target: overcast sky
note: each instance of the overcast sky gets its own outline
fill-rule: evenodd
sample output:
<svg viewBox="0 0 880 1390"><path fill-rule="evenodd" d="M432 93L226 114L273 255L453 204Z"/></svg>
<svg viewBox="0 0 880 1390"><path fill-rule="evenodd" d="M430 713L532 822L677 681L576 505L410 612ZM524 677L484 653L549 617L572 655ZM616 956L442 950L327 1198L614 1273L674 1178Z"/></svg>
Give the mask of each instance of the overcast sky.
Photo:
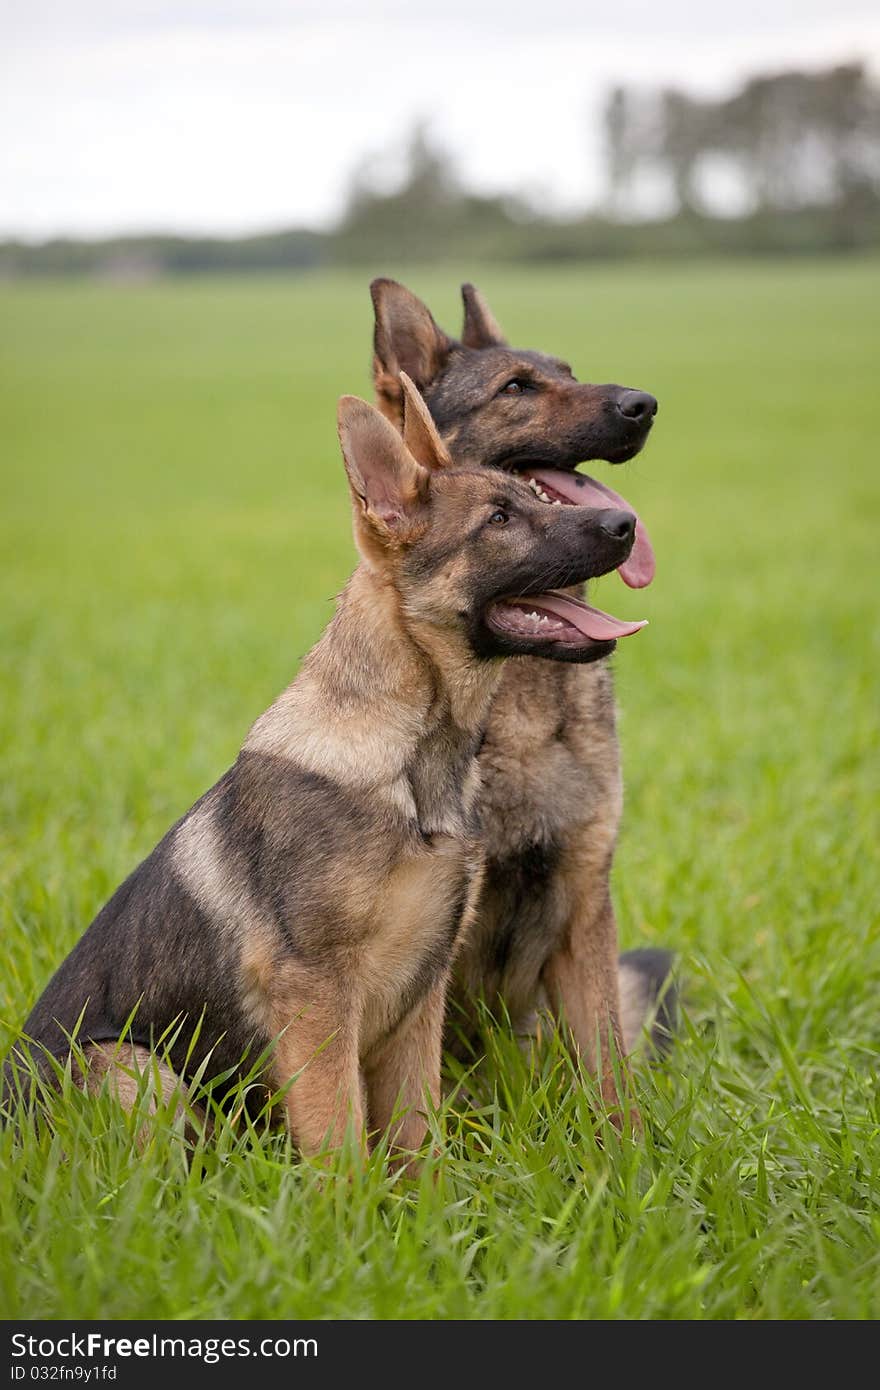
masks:
<svg viewBox="0 0 880 1390"><path fill-rule="evenodd" d="M486 190L520 189L562 209L594 200L602 190L596 120L601 98L613 82L675 82L704 93L728 88L746 72L861 57L880 73L880 6L858 0L518 0L384 0L0 0L0 235L90 234L139 229L237 231L297 223L324 225L338 215L351 172L363 157L395 144L416 118L426 118L472 184Z"/></svg>

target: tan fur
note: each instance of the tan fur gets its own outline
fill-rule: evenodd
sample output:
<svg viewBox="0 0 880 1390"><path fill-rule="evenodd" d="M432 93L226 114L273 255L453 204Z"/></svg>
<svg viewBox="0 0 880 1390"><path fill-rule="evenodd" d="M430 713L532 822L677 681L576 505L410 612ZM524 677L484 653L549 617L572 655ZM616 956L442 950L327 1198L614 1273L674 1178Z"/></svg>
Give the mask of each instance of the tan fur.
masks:
<svg viewBox="0 0 880 1390"><path fill-rule="evenodd" d="M296 680L253 725L244 744L245 750L281 757L321 775L388 799L394 808L406 805L406 791L399 784L411 744L421 733L431 700L431 680L424 665L414 660L404 630L399 599L394 588L365 566L354 573L347 589L345 612L334 619L343 653L350 635L368 629L383 679L378 689L373 669L347 668L346 681L350 695L342 706L337 700L332 719L328 718L327 685L336 676L314 652L307 657Z"/></svg>
<svg viewBox="0 0 880 1390"><path fill-rule="evenodd" d="M436 838L431 852L417 858L404 858L384 883L373 908L382 927L366 940L359 956L359 969L365 1001L361 1024L362 1046L368 1049L389 1030L401 986L412 978L416 962L424 947L432 913L452 910L462 877L468 872L469 847L453 836L437 844ZM431 913L426 914L425 903L431 903Z"/></svg>
<svg viewBox="0 0 880 1390"><path fill-rule="evenodd" d="M365 1112L360 1050L361 1003L355 980L332 978L289 962L273 987L274 1019L277 1040L272 1067L280 1087L287 1087L285 1103L289 1127L302 1153L313 1156L325 1147L339 1148L349 1129L359 1143L365 1137Z"/></svg>
<svg viewBox="0 0 880 1390"><path fill-rule="evenodd" d="M370 1133L380 1135L387 1132L392 1147L410 1151L419 1148L424 1139L426 1127L425 1100L435 1108L441 1099L439 1082L446 995L449 975L446 971L439 979L419 1012L409 1015L390 1037L382 1040L366 1058L364 1071Z"/></svg>
<svg viewBox="0 0 880 1390"><path fill-rule="evenodd" d="M377 389L378 405L384 416L402 431L404 427L404 403L400 379L402 373L407 374L419 389L436 375L451 344L438 327L426 307L395 282L387 280L376 280L370 288L377 316L376 329L376 354L374 358L374 378Z"/></svg>
<svg viewBox="0 0 880 1390"><path fill-rule="evenodd" d="M501 330L481 292L473 284L466 284L461 287L464 306L464 321L462 335L462 343L466 348L477 349L492 345L505 345L505 340Z"/></svg>
<svg viewBox="0 0 880 1390"><path fill-rule="evenodd" d="M655 1002L647 992L644 980L639 976L620 973L620 1023L624 1049L627 1053L633 1051L639 1042L643 1029L650 1029L652 1023L651 1006Z"/></svg>
<svg viewBox="0 0 880 1390"><path fill-rule="evenodd" d="M240 983L243 1006L255 1025L272 1038L278 1033L274 996L277 985L278 945L274 935L267 929L253 931L242 939L240 950Z"/></svg>
<svg viewBox="0 0 880 1390"><path fill-rule="evenodd" d="M406 373L401 372L399 381L403 391L405 406L403 437L409 453L421 466L432 471L453 466L451 456L437 433L423 399Z"/></svg>
<svg viewBox="0 0 880 1390"><path fill-rule="evenodd" d="M182 883L213 922L224 927L239 940L253 939L260 926L261 914L247 885L230 877L214 824L216 797L210 793L187 819L175 836L173 855L174 869Z"/></svg>
<svg viewBox="0 0 880 1390"><path fill-rule="evenodd" d="M93 1044L82 1049L86 1067L83 1084L90 1095L97 1095L104 1085L125 1111L133 1111L145 1089L148 1097L148 1114L155 1115L158 1105L166 1105L176 1096L174 1118L187 1117L186 1135L191 1140L206 1123L205 1109L190 1100L185 1082L167 1065L145 1047L123 1043ZM140 1129L136 1138L138 1148L143 1151L150 1138L150 1127L145 1124Z"/></svg>

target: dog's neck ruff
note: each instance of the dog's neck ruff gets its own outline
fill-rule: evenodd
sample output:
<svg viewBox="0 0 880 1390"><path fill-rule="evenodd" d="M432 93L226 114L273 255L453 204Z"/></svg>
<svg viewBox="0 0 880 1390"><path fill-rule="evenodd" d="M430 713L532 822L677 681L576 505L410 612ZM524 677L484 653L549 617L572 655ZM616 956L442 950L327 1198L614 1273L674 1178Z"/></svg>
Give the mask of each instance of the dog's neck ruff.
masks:
<svg viewBox="0 0 880 1390"><path fill-rule="evenodd" d="M459 762L459 748L477 746L504 663L465 658L463 640L457 643L425 623L414 625L404 619L396 592L362 565L355 571L323 636L307 657L297 678L253 725L243 749L283 758L339 783L375 792L404 785L414 760L428 767L433 746L439 764L454 747L453 761Z"/></svg>

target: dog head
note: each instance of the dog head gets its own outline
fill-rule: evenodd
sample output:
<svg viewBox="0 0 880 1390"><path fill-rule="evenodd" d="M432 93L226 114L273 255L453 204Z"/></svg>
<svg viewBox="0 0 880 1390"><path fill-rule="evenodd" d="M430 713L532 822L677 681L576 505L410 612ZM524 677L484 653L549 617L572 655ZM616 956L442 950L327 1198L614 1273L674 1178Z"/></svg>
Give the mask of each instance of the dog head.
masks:
<svg viewBox="0 0 880 1390"><path fill-rule="evenodd" d="M403 435L373 407L353 396L340 399L339 434L352 497L356 545L366 565L395 590L404 621L443 630L480 658L528 654L561 661L588 662L609 654L618 638L638 630L642 623L623 623L559 591L617 568L632 552L636 518L623 508L564 507L541 500L530 485L514 474L455 466L420 396L404 372L400 378L404 401Z"/></svg>
<svg viewBox="0 0 880 1390"><path fill-rule="evenodd" d="M614 384L597 385L578 382L567 362L539 352L509 348L484 298L473 285L463 285L464 323L460 341L440 330L426 305L400 283L378 278L371 286L375 315L374 344L374 382L380 409L399 429L403 426L404 397L400 373L406 373L422 393L439 432L459 467L488 467L518 472L535 482L550 500L594 507L632 510L616 492L574 470L580 462L599 459L619 464L633 457L645 444L658 407L653 395ZM621 577L633 587L642 587L653 579L655 558L639 518L632 560L620 568Z"/></svg>

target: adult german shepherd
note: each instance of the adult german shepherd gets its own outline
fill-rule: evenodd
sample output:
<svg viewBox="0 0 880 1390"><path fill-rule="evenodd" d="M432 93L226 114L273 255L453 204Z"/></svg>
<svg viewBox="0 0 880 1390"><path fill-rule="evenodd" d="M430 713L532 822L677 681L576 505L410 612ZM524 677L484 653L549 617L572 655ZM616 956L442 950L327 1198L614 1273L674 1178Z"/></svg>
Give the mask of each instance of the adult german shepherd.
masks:
<svg viewBox="0 0 880 1390"><path fill-rule="evenodd" d="M304 1154L340 1143L350 1121L358 1134L388 1132L399 1148L414 1149L424 1140L423 1094L439 1097L442 1032L450 968L477 899L485 854L475 815L480 779L479 749L506 657L592 662L641 625L619 622L558 591L626 563L635 541L635 517L622 508L564 508L547 505L521 479L495 471L454 467L414 387L401 375L402 435L373 407L350 396L340 402L339 426L361 559L330 624L293 683L254 725L235 764L172 829L112 897L53 977L24 1026L34 1052L64 1057L76 1031L88 1062L87 1087L106 1073L123 1100L162 1038L169 1039L162 1085L206 1065L208 1077L237 1072L244 1056L270 1052L268 1083L283 1092L290 1131Z"/></svg>
<svg viewBox="0 0 880 1390"><path fill-rule="evenodd" d="M472 1046L477 1034L475 1001L482 996L493 1010L503 1005L517 1029L527 1029L536 1006L545 1004L566 1021L581 1054L595 1070L597 1038L612 1035L616 1048L630 1053L655 1014L654 1045L668 1037L675 997L670 986L671 953L654 949L633 950L620 957L608 881L621 813L622 790L611 671L606 661L577 666L511 661L492 705L481 755L480 818L488 862L475 920L459 955L453 991L452 1021ZM401 371L416 383L457 466L510 471L530 480L541 497L567 504L630 509L614 491L573 470L583 461L601 459L617 464L633 458L646 442L658 406L651 394L619 386L579 383L566 362L539 352L509 348L483 296L471 285L463 285L464 325L460 341L441 331L425 304L398 282L377 278L370 287L375 312L374 381L379 408L400 429L402 421ZM638 521L634 548L619 573L632 588L650 584L654 571L653 553L643 526Z"/></svg>

